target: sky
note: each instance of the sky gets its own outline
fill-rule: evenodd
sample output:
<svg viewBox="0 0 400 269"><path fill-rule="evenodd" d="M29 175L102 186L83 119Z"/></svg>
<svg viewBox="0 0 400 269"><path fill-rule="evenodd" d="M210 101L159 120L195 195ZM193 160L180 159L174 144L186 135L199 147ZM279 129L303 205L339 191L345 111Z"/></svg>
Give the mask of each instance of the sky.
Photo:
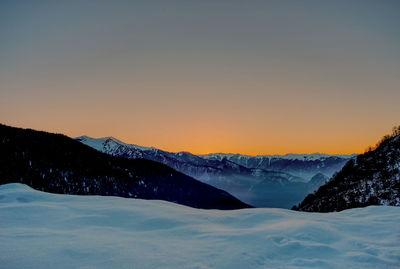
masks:
<svg viewBox="0 0 400 269"><path fill-rule="evenodd" d="M127 143L156 147L170 151L188 151L193 153L228 152L254 155L265 154L307 153L349 154L362 152L400 122L400 1L257 1L197 1L193 0L127 1L13 1L2 0L0 4L0 123L18 127L30 128L65 134L71 137L86 135L93 137L113 136Z"/></svg>

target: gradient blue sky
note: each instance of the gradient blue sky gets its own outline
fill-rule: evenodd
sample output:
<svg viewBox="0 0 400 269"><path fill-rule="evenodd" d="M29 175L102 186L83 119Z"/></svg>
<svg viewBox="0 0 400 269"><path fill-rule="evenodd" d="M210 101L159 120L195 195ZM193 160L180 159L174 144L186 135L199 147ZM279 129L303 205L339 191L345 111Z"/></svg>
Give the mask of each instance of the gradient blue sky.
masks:
<svg viewBox="0 0 400 269"><path fill-rule="evenodd" d="M186 150L196 153L221 152L236 152L250 154L270 154L323 152L328 153L347 153L360 152L400 123L400 1L0 1L0 122L10 125L63 133L71 136L87 135L96 137L114 136L126 142L174 151Z"/></svg>

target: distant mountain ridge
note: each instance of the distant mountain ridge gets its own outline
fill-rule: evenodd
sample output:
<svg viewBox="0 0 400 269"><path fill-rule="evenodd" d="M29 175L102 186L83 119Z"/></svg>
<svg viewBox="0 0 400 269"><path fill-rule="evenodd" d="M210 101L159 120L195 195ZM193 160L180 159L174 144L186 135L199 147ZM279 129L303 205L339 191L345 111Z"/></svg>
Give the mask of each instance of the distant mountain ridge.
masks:
<svg viewBox="0 0 400 269"><path fill-rule="evenodd" d="M318 212L325 212L340 211L346 209L358 207L363 207L371 205L385 205L400 206L400 126L395 128L392 135L385 136L377 145L375 149L370 148L370 150L357 156L356 160L351 160L330 180L313 194L309 194L298 206L294 206L293 209L301 211Z"/></svg>
<svg viewBox="0 0 400 269"><path fill-rule="evenodd" d="M305 179L305 180L310 179L317 173L321 173L329 177L333 175L336 171L340 170L347 161L357 156L356 154L348 155L331 155L318 153L308 154L297 154L275 155L263 155L253 156L237 154L230 154L219 153L213 154L201 155L201 157L212 160L221 160L225 159L248 168L256 168L270 170L283 171Z"/></svg>
<svg viewBox="0 0 400 269"><path fill-rule="evenodd" d="M277 159L296 160L305 160L310 161L322 159L326 159L331 157L346 158L350 159L351 158L356 156L358 154L342 154L344 155L336 154L313 153L309 154L299 154L291 153L280 155L254 155L256 156L236 153L211 153L207 154L204 154L198 155L204 158L210 159L217 158L221 159L224 158L229 158L227 159L237 156L241 156L239 157L249 159L256 158L260 159L265 158L271 159L275 158Z"/></svg>
<svg viewBox="0 0 400 269"><path fill-rule="evenodd" d="M164 200L198 208L209 209L235 209L251 207L226 192L194 179L158 162L142 159L130 159L114 157L103 153L63 135L11 127L0 124L0 184L17 182L26 184L38 190L55 193L70 194L117 196L131 198L151 199Z"/></svg>
<svg viewBox="0 0 400 269"><path fill-rule="evenodd" d="M127 144L113 137L93 138L86 136L82 136L73 138L100 151L116 156L131 158L139 158L150 159L164 163L168 161L168 157L185 163L192 162L198 165L203 165L221 168L226 168L222 164L235 168L239 168L237 165L250 169L260 169L286 172L295 176L291 180L308 181L316 174L321 173L329 177L342 168L347 161L357 156L357 154L345 155L333 155L317 153L307 154L264 155L259 155L255 156L229 153L216 153L197 155L184 151L175 153L161 150L154 147L145 147L133 144ZM196 174L191 176L196 176L206 181L208 176ZM178 170L182 170L178 166L175 167L169 163L167 164Z"/></svg>
<svg viewBox="0 0 400 269"><path fill-rule="evenodd" d="M152 147L144 147L125 143L112 137L96 138L82 136L75 139L102 152L115 156L133 159L141 158L160 162L210 185L227 191L247 203L257 207L275 207L290 208L293 204L301 201L306 195L325 183L329 176L340 169L352 156L333 156L322 154L299 155L271 156L250 156L235 154L219 154L197 155L186 152L171 153ZM311 182L310 179L317 175L321 175Z"/></svg>

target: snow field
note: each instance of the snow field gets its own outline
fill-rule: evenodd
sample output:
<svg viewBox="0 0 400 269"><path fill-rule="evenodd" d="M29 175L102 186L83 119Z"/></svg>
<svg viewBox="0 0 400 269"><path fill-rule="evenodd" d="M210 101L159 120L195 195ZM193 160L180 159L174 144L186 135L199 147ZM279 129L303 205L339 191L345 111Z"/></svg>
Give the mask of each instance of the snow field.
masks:
<svg viewBox="0 0 400 269"><path fill-rule="evenodd" d="M310 268L400 268L400 208L384 206L355 209L330 214L296 212L283 209L268 209L264 208L229 211L195 209L163 201L151 201L113 197L58 195L36 191L25 185L19 184L0 185L0 268L122 268Z"/></svg>

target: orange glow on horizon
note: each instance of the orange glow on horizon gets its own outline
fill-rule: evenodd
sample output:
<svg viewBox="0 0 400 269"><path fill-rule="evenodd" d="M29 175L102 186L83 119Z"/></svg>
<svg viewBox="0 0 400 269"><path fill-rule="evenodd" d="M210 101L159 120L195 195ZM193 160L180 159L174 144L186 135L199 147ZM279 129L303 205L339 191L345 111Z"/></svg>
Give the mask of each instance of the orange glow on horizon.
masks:
<svg viewBox="0 0 400 269"><path fill-rule="evenodd" d="M125 143L148 147L154 147L165 151L174 152L184 151L199 155L213 153L227 153L249 155L253 156L260 155L310 154L314 153L331 154L358 154L363 153L368 146L373 145L386 133L376 134L378 132L372 132L367 136L355 139L353 135L346 138L346 134L336 135L332 134L328 137L326 134L318 134L314 137L310 137L306 134L295 136L276 133L271 135L266 139L262 139L261 135L255 135L248 140L243 134L236 133L236 135L230 136L223 132L201 132L199 128L194 128L183 135L177 134L169 133L160 139L160 137L149 135L132 136L133 131L128 132L115 130L112 131L90 130L86 128L84 131L77 129L63 130L61 126L60 128L27 125L23 126L5 122L7 125L24 128L30 128L42 131L61 133L71 137L86 135L93 138L112 136ZM204 131L208 128L200 128Z"/></svg>

